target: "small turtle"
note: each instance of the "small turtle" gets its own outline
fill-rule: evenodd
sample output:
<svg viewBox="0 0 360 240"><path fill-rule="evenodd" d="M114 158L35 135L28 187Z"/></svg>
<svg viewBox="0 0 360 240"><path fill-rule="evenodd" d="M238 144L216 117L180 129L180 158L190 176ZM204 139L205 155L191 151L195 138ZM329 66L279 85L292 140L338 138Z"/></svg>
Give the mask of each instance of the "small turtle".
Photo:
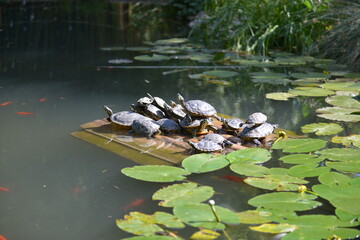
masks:
<svg viewBox="0 0 360 240"><path fill-rule="evenodd" d="M143 97L137 100L137 104L142 106L144 105L151 104L153 101L153 99L148 97Z"/></svg>
<svg viewBox="0 0 360 240"><path fill-rule="evenodd" d="M203 152L218 152L223 150L223 147L220 145L212 141L208 140L202 140L198 142L196 142L188 141L189 145L193 147L196 151Z"/></svg>
<svg viewBox="0 0 360 240"><path fill-rule="evenodd" d="M138 113L146 116L152 119L157 120L161 119L165 117L165 113L160 109L154 105L152 104L148 104L144 105L138 104L136 105L132 104L131 107L132 110Z"/></svg>
<svg viewBox="0 0 360 240"><path fill-rule="evenodd" d="M249 125L257 126L262 124L266 122L267 120L267 116L264 114L260 112L255 112L257 113L254 113L248 116L247 121L246 119L246 124L251 124Z"/></svg>
<svg viewBox="0 0 360 240"><path fill-rule="evenodd" d="M122 128L130 129L132 124L134 120L138 120L146 118L146 117L138 113L130 111L123 111L115 113L113 113L113 112L108 106L104 105L103 107L105 111L108 115L108 121L109 121L116 126L118 126Z"/></svg>
<svg viewBox="0 0 360 240"><path fill-rule="evenodd" d="M150 99L152 99L152 104L153 104L157 107L163 111L165 111L165 105L167 105L167 104L162 98L158 97L154 96L156 97L154 97L148 93L147 94Z"/></svg>
<svg viewBox="0 0 360 240"><path fill-rule="evenodd" d="M184 98L178 93L178 99L180 103L187 113L191 116L207 117L211 117L216 116L217 112L215 108L213 106L206 102L201 100L190 100L185 102Z"/></svg>
<svg viewBox="0 0 360 240"><path fill-rule="evenodd" d="M163 118L155 122L160 125L160 130L163 132L176 132L181 130L181 128L179 124L178 123L171 119L165 118Z"/></svg>
<svg viewBox="0 0 360 240"><path fill-rule="evenodd" d="M199 119L192 120L190 116L187 115L184 119L179 122L179 125L185 130L191 133L192 133L193 136L196 136L198 134L204 134L208 133L208 129L212 124L212 120L211 118Z"/></svg>
<svg viewBox="0 0 360 240"><path fill-rule="evenodd" d="M253 127L249 126L244 128L242 132L237 136L241 137L244 141L253 141L255 144L260 145L261 145L261 141L267 136L274 132L274 131L277 126L269 123L264 123L256 127Z"/></svg>
<svg viewBox="0 0 360 240"><path fill-rule="evenodd" d="M138 119L134 120L131 126L132 127L132 131L129 132L147 136L149 138L161 133L160 129L160 125L155 122L155 121L147 119Z"/></svg>
<svg viewBox="0 0 360 240"><path fill-rule="evenodd" d="M210 133L208 134L207 134L203 137L201 141L204 140L206 140L211 141L220 145L224 147L224 146L228 145L226 146L231 146L233 143L230 141L226 139L226 138L219 134L214 133Z"/></svg>
<svg viewBox="0 0 360 240"><path fill-rule="evenodd" d="M225 131L230 132L236 134L242 129L243 125L245 122L242 120L238 118L232 118L228 119L222 118L221 117L222 127Z"/></svg>
<svg viewBox="0 0 360 240"><path fill-rule="evenodd" d="M181 105L175 105L177 104L171 106L167 104L165 104L164 107L165 107L165 111L169 117L173 119L174 120L181 120L185 118L186 114L183 109Z"/></svg>

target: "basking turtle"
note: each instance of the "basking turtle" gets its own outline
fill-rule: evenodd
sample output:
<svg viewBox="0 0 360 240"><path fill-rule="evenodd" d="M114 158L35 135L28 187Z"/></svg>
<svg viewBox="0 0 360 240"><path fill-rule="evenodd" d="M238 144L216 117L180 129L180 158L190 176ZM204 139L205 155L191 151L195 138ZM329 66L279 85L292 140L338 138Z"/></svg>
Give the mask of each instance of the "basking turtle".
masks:
<svg viewBox="0 0 360 240"><path fill-rule="evenodd" d="M253 126L257 126L262 124L266 122L267 120L267 116L264 114L260 112L255 112L257 113L254 113L248 116L247 121L246 119L246 124L252 125Z"/></svg>
<svg viewBox="0 0 360 240"><path fill-rule="evenodd" d="M138 98L137 103L139 105L143 105L141 106L145 105L150 104L153 102L153 99L148 97L143 97L139 99Z"/></svg>
<svg viewBox="0 0 360 240"><path fill-rule="evenodd" d="M173 119L174 120L181 120L185 118L186 114L181 106L182 105L174 105L170 106L167 104L165 104L164 107L165 107L165 111L169 117Z"/></svg>
<svg viewBox="0 0 360 240"><path fill-rule="evenodd" d="M165 117L165 113L160 109L154 105L152 104L148 104L144 105L138 104L136 105L132 104L131 107L132 110L138 113L146 116L152 119L157 120L161 119Z"/></svg>
<svg viewBox="0 0 360 240"><path fill-rule="evenodd" d="M248 126L244 128L242 132L237 136L241 137L244 141L253 141L255 144L260 145L262 140L267 136L274 132L274 131L277 126L269 123L264 123L260 125L255 127Z"/></svg>
<svg viewBox="0 0 360 240"><path fill-rule="evenodd" d="M163 132L176 132L181 130L182 129L178 123L171 119L165 118L163 118L155 122L160 125L160 130Z"/></svg>
<svg viewBox="0 0 360 240"><path fill-rule="evenodd" d="M212 141L208 140L202 140L198 142L196 142L188 141L189 145L193 147L196 151L203 152L218 152L223 150L223 147L220 145Z"/></svg>
<svg viewBox="0 0 360 240"><path fill-rule="evenodd" d="M223 147L227 145L227 146L231 146L233 143L221 135L216 133L209 133L204 136L201 141L206 140L211 141L222 146Z"/></svg>
<svg viewBox="0 0 360 240"><path fill-rule="evenodd" d="M115 113L113 113L113 112L108 106L104 105L103 107L105 111L108 115L110 117L106 118L113 124L122 128L130 129L132 124L134 120L138 120L146 118L146 117L138 113L130 111L123 111Z"/></svg>
<svg viewBox="0 0 360 240"><path fill-rule="evenodd" d="M160 125L155 122L155 121L147 119L138 119L134 120L131 126L132 127L132 131L129 132L132 133L148 136L147 137L149 138L161 133L160 129Z"/></svg>
<svg viewBox="0 0 360 240"><path fill-rule="evenodd" d="M192 120L190 116L187 115L184 119L179 122L179 125L185 130L189 132L194 136L208 133L208 129L212 124L212 120L211 118L199 119Z"/></svg>
<svg viewBox="0 0 360 240"><path fill-rule="evenodd" d="M193 100L185 101L183 97L178 93L178 99L180 103L185 110L190 116L207 117L217 117L217 112L215 108L213 106L206 102L201 100Z"/></svg>
<svg viewBox="0 0 360 240"><path fill-rule="evenodd" d="M221 117L222 127L225 131L230 132L236 134L241 130L245 122L242 120L238 118L232 118L228 119L222 118Z"/></svg>
<svg viewBox="0 0 360 240"><path fill-rule="evenodd" d="M152 100L152 104L154 105L163 111L165 111L165 105L167 105L167 104L162 98L158 97L154 96L156 97L154 97L148 93L147 92L148 97Z"/></svg>

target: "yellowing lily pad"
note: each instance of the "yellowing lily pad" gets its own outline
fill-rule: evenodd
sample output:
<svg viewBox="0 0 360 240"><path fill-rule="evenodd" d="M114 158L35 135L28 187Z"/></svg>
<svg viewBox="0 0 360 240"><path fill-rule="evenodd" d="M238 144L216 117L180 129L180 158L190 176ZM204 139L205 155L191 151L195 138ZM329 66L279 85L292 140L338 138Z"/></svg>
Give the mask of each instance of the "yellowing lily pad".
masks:
<svg viewBox="0 0 360 240"><path fill-rule="evenodd" d="M343 136L345 137L336 136L331 139L331 142L336 143L340 143L346 146L350 146L352 145L360 148L360 135L351 135L349 136Z"/></svg>
<svg viewBox="0 0 360 240"><path fill-rule="evenodd" d="M219 232L207 229L200 229L200 230L196 232L192 235L191 235L190 239L193 240L212 240L218 238L221 234Z"/></svg>
<svg viewBox="0 0 360 240"><path fill-rule="evenodd" d="M297 191L299 187L300 184L305 184L309 182L300 178L296 177L287 175L263 175L265 176L259 178L257 177L249 177L244 180L247 184L260 188L264 189L280 191Z"/></svg>
<svg viewBox="0 0 360 240"><path fill-rule="evenodd" d="M281 233L292 232L298 228L296 227L298 226L285 223L281 223L277 224L267 223L269 224L263 224L259 226L253 226L249 228L255 231L264 232L275 234Z"/></svg>
<svg viewBox="0 0 360 240"><path fill-rule="evenodd" d="M329 104L333 105L337 107L346 108L356 108L360 109L360 101L359 101L354 98L350 96L332 96L325 99L325 101Z"/></svg>
<svg viewBox="0 0 360 240"><path fill-rule="evenodd" d="M225 78L232 77L238 75L238 73L233 71L225 71L219 70L215 70L213 71L207 71L202 73L202 75L210 77L216 77Z"/></svg>
<svg viewBox="0 0 360 240"><path fill-rule="evenodd" d="M294 89L290 89L288 92L292 94L302 96L317 97L321 97L335 94L335 92L331 90L315 87L298 87Z"/></svg>
<svg viewBox="0 0 360 240"><path fill-rule="evenodd" d="M120 171L127 176L140 180L154 182L170 182L182 180L186 178L184 175L189 175L190 173L184 169L176 167L171 166L159 165L147 165L143 166L139 166L124 168Z"/></svg>
<svg viewBox="0 0 360 240"><path fill-rule="evenodd" d="M335 123L315 123L311 124L308 124L301 127L302 132L306 133L310 133L314 132L317 135L328 135L335 134L342 131L343 129L341 126Z"/></svg>
<svg viewBox="0 0 360 240"><path fill-rule="evenodd" d="M295 95L290 93L284 92L275 92L273 93L268 93L266 94L266 98L274 100L285 101L289 100L289 98L292 98L297 96Z"/></svg>
<svg viewBox="0 0 360 240"><path fill-rule="evenodd" d="M277 142L273 144L272 148L275 149L283 149L284 152L311 152L322 148L326 146L326 141L319 139L308 138L306 139L284 139Z"/></svg>

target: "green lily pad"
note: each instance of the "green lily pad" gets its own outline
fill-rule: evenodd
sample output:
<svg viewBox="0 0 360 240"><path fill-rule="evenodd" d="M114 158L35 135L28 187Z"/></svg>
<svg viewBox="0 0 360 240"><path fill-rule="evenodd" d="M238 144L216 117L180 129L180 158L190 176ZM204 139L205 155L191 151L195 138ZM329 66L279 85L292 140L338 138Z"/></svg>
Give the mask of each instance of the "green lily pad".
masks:
<svg viewBox="0 0 360 240"><path fill-rule="evenodd" d="M351 178L341 173L335 172L328 172L320 175L318 179L320 183L331 187L332 186L348 186Z"/></svg>
<svg viewBox="0 0 360 240"><path fill-rule="evenodd" d="M200 230L196 232L192 235L191 235L190 239L193 240L210 240L218 238L221 234L215 231L207 229L200 229Z"/></svg>
<svg viewBox="0 0 360 240"><path fill-rule="evenodd" d="M225 228L224 224L240 224L239 219L237 215L233 212L228 209L218 206L214 206L215 209L220 220L220 222L218 222L216 217L213 212L209 204L199 203L192 204L184 204L176 205L173 210L175 216L176 216L184 222L192 226L196 227L200 227L208 229L217 229L221 230Z"/></svg>
<svg viewBox="0 0 360 240"><path fill-rule="evenodd" d="M168 186L159 190L153 194L152 199L155 200L162 200L159 205L165 207L172 207L178 204L188 203L192 202L196 202L196 203L204 201L212 197L214 193L213 187L204 186L198 187L196 183L183 183L181 184L176 184Z"/></svg>
<svg viewBox="0 0 360 240"><path fill-rule="evenodd" d="M132 233L138 235L142 235L149 236L157 234L155 233L165 232L163 228L158 225L163 225L170 228L181 228L186 227L181 221L171 214L163 212L156 212L152 215L149 215L138 212L130 212L130 215L125 215L124 220L120 219L116 219L116 225L124 231Z"/></svg>
<svg viewBox="0 0 360 240"><path fill-rule="evenodd" d="M249 210L241 212L236 213L239 217L241 223L250 224L258 224L272 222L277 222L281 219L286 218L293 218L297 216L295 212L293 211L270 209L259 208L255 210Z"/></svg>
<svg viewBox="0 0 360 240"><path fill-rule="evenodd" d="M328 82L323 84L322 83L321 87L324 88L331 90L344 91L360 91L360 85L354 82Z"/></svg>
<svg viewBox="0 0 360 240"><path fill-rule="evenodd" d="M292 83L292 85L300 87L319 87L323 82L323 80L311 79L296 79L298 80L294 80L290 83Z"/></svg>
<svg viewBox="0 0 360 240"><path fill-rule="evenodd" d="M191 60L201 62L209 62L213 60L214 56L212 54L196 53L198 54L194 53L193 54L189 54L191 55L189 56Z"/></svg>
<svg viewBox="0 0 360 240"><path fill-rule="evenodd" d="M299 184L304 184L308 183L308 181L295 177L287 175L264 175L263 177L259 178L253 177L249 177L244 180L247 184L260 188L264 189L280 191L297 191L299 187Z"/></svg>
<svg viewBox="0 0 360 240"><path fill-rule="evenodd" d="M342 131L343 129L341 126L335 123L315 123L311 124L308 124L301 127L302 132L306 133L310 133L314 132L317 135L328 135L335 134Z"/></svg>
<svg viewBox="0 0 360 240"><path fill-rule="evenodd" d="M351 161L356 162L360 162L360 150L356 149L344 148L332 148L330 149L326 149L319 151L315 152L316 154L320 154L324 157L330 160L335 161L340 161L347 162Z"/></svg>
<svg viewBox="0 0 360 240"><path fill-rule="evenodd" d="M293 211L303 211L312 209L322 205L320 202L314 201L317 197L313 195L301 193L285 192L277 192L273 193L270 193L259 195L249 200L248 203L253 206L258 207L262 207L272 209L286 210Z"/></svg>
<svg viewBox="0 0 360 240"><path fill-rule="evenodd" d="M273 78L253 78L251 81L255 83L261 83L278 84L286 84L290 82L291 82L291 80L282 78L275 79Z"/></svg>
<svg viewBox="0 0 360 240"><path fill-rule="evenodd" d="M242 175L257 177L261 177L265 174L269 173L269 169L263 166L253 164L246 162L239 162L241 163L231 164L230 169L234 172L239 174Z"/></svg>
<svg viewBox="0 0 360 240"><path fill-rule="evenodd" d="M346 108L359 108L360 110L360 101L359 101L355 99L351 96L332 96L325 99L325 101L329 104L337 107Z"/></svg>
<svg viewBox="0 0 360 240"><path fill-rule="evenodd" d="M291 77L299 79L327 79L331 77L331 75L318 72L312 72L310 73L293 73L292 72Z"/></svg>
<svg viewBox="0 0 360 240"><path fill-rule="evenodd" d="M326 167L316 167L319 165L315 163L316 164L298 165L294 166L289 169L288 172L289 175L297 177L303 177L301 178L308 177L313 177L318 176L322 174L330 171L330 168L325 166Z"/></svg>
<svg viewBox="0 0 360 240"><path fill-rule="evenodd" d="M154 54L152 56L148 55L145 55L135 56L134 59L140 61L162 61L169 60L170 58L170 57L162 55Z"/></svg>
<svg viewBox="0 0 360 240"><path fill-rule="evenodd" d="M336 170L341 172L352 173L359 173L360 171L360 162L358 161L354 162L350 161L345 161L347 162L327 162L326 164L327 166L332 168Z"/></svg>
<svg viewBox="0 0 360 240"><path fill-rule="evenodd" d="M322 148L326 146L326 141L319 139L307 138L305 139L284 139L277 142L273 144L272 148L275 149L283 149L284 152L311 152Z"/></svg>
<svg viewBox="0 0 360 240"><path fill-rule="evenodd" d="M331 90L315 87L298 87L294 89L290 89L288 92L295 95L313 97L322 97L335 94L335 92Z"/></svg>
<svg viewBox="0 0 360 240"><path fill-rule="evenodd" d="M254 72L250 73L250 75L252 78L258 78L262 79L260 78L271 79L281 79L289 77L287 75L282 73L268 72Z"/></svg>
<svg viewBox="0 0 360 240"><path fill-rule="evenodd" d="M336 136L331 139L331 142L336 143L340 143L346 146L350 146L352 145L360 148L360 135L352 135L343 137Z"/></svg>
<svg viewBox="0 0 360 240"><path fill-rule="evenodd" d="M297 96L295 95L290 93L284 92L275 92L273 93L268 93L266 94L266 98L274 100L285 101L289 100L289 98L292 98Z"/></svg>
<svg viewBox="0 0 360 240"><path fill-rule="evenodd" d="M229 160L230 164L241 163L247 162L252 163L262 163L267 161L270 160L271 156L270 152L268 150L260 148L246 148L248 149L243 149L232 152L226 155L226 158Z"/></svg>
<svg viewBox="0 0 360 240"><path fill-rule="evenodd" d="M154 182L168 182L179 181L187 178L183 175L187 175L191 174L187 171L181 168L171 166L159 165L148 165L144 166L139 166L124 168L120 171L127 176L140 180Z"/></svg>
<svg viewBox="0 0 360 240"><path fill-rule="evenodd" d="M228 160L227 160L225 155L215 156L217 155L208 154L205 153L201 154L197 154L190 156L186 158L182 161L182 166L188 171L194 173L201 173L213 171L223 168L229 164Z"/></svg>
<svg viewBox="0 0 360 240"><path fill-rule="evenodd" d="M321 114L318 114L318 117L326 118L327 119L340 121L351 122L356 122L360 121L360 115L353 114L351 114L360 110L356 109L344 108L334 107L327 107L323 108L320 108L315 111Z"/></svg>
<svg viewBox="0 0 360 240"><path fill-rule="evenodd" d="M233 71L226 71L218 70L215 70L211 71L207 71L202 73L202 75L204 75L208 77L216 77L225 78L232 77L238 75L238 73Z"/></svg>
<svg viewBox="0 0 360 240"><path fill-rule="evenodd" d="M172 38L168 39L164 39L158 40L154 42L155 44L164 45L175 44L179 44L184 43L189 41L189 39L185 38Z"/></svg>
<svg viewBox="0 0 360 240"><path fill-rule="evenodd" d="M267 223L268 224L263 224L259 226L253 226L249 228L255 231L264 232L275 234L281 233L292 232L298 228L296 227L298 226L285 223L281 223L277 224Z"/></svg>
<svg viewBox="0 0 360 240"><path fill-rule="evenodd" d="M292 155L287 155L280 158L279 160L280 160L286 163L293 164L311 164L318 163L324 160L324 158L322 157L318 157L317 155L309 154L290 154Z"/></svg>

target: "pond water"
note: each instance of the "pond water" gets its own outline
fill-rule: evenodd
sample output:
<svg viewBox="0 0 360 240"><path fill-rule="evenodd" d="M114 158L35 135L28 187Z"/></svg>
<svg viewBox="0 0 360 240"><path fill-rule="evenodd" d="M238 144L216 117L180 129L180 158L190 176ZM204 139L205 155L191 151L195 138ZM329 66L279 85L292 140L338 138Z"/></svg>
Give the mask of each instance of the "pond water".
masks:
<svg viewBox="0 0 360 240"><path fill-rule="evenodd" d="M135 166L134 162L72 137L70 133L80 129L80 125L104 117L103 105L110 105L115 111L128 110L130 105L147 93L169 100L176 98L176 93L181 93L188 99L200 99L210 102L219 112L236 117L246 118L251 113L260 111L268 115L270 122L278 124L282 128L298 132L302 125L316 121L315 109L324 106L323 98L296 99L285 102L266 99L265 93L287 90L288 86L252 83L248 72L265 70L261 68L237 67L229 69L240 72L240 77L229 86L191 79L187 75L215 69L203 67L212 64L195 62L188 60L180 63L175 61L166 62L167 68L111 68L108 59L130 59L143 53L132 51L102 51L102 47L120 46L124 47L145 46L142 42L178 36L178 26L149 24L136 28L130 26L126 13L127 4L117 2L91 1L87 4L51 2L28 3L24 2L0 3L1 20L0 25L0 103L11 102L7 105L0 107L1 134L0 139L0 186L10 190L0 192L0 234L10 240L33 239L119 239L131 236L116 227L114 219L121 218L130 211L139 211L150 214L159 209L156 202L151 200L152 194L159 188L159 184L137 181L123 175L119 172L123 167ZM220 193L236 193L216 195L217 204L239 211L248 210L247 200L263 191L242 183L228 181L217 177L227 174L227 169L209 174L195 175L190 179L211 186ZM248 231L245 225L239 228L242 232L241 237L251 239L269 239L273 236ZM165 64L159 63L134 61L130 66L160 66ZM173 65L190 69L186 71L166 75L162 72L174 70ZM280 67L273 71L284 73L296 70Z"/></svg>

